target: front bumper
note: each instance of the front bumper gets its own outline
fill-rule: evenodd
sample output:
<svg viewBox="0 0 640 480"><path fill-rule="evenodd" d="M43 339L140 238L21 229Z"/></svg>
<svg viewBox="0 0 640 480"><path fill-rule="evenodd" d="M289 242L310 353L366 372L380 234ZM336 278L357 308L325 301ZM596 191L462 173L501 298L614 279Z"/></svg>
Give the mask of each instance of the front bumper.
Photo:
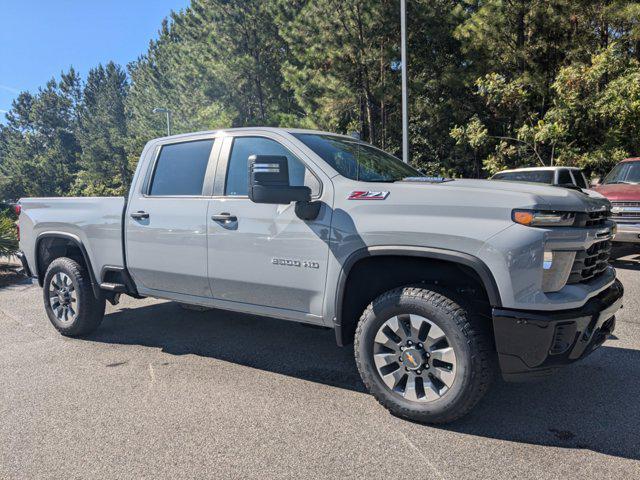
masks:
<svg viewBox="0 0 640 480"><path fill-rule="evenodd" d="M522 311L493 308L493 323L496 346L503 377L510 381L518 381L548 375L559 367L576 361L586 356L602 344L615 327L615 314L621 306L624 289L617 279L612 286L587 302L583 307L578 309L550 312Z"/></svg>
<svg viewBox="0 0 640 480"><path fill-rule="evenodd" d="M617 232L613 240L614 242L625 243L640 243L640 224L617 223Z"/></svg>

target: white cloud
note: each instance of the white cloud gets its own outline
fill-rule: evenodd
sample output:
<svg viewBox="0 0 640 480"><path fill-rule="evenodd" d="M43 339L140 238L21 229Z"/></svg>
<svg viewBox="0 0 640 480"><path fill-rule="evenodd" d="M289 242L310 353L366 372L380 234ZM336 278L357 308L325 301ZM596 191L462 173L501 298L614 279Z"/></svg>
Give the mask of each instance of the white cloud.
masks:
<svg viewBox="0 0 640 480"><path fill-rule="evenodd" d="M0 89L3 90L7 91L11 93L20 93L20 90L6 85L0 84Z"/></svg>

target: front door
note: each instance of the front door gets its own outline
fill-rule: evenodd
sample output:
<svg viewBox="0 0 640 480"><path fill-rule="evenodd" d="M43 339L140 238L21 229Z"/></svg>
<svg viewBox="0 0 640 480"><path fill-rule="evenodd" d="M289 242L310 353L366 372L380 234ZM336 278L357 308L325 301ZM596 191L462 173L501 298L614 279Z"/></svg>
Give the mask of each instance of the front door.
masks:
<svg viewBox="0 0 640 480"><path fill-rule="evenodd" d="M142 293L160 296L172 296L162 292L183 294L211 298L207 272L207 212L209 197L203 195L206 174L212 155L214 139L206 139L165 144L161 146L155 161L150 167L151 175L142 190L131 196L125 221L127 238L127 256L128 268Z"/></svg>
<svg viewBox="0 0 640 480"><path fill-rule="evenodd" d="M332 192L331 182L319 171L314 171L300 159L302 152L292 153L296 148L285 139L262 132L258 135L239 134L225 138L217 171L213 197L210 202L208 212L209 252L209 273L213 297L220 301L231 302L248 306L263 306L289 311L292 317L321 316L327 268ZM291 185L309 185L315 199L323 203L317 220L305 221L296 217L294 204L284 205L255 204L247 198L248 182L247 158L253 155L287 155Z"/></svg>

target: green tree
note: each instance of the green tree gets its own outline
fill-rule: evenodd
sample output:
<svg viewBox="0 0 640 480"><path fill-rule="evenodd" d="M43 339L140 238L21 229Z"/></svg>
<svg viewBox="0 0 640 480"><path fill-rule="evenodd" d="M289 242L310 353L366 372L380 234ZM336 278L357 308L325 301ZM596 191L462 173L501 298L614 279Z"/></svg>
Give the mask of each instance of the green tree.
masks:
<svg viewBox="0 0 640 480"><path fill-rule="evenodd" d="M152 42L147 53L129 66L131 86L127 101L127 110L130 117L130 161L134 165L144 143L151 137L163 134L164 118L151 112L155 106L169 108L173 113L174 133L234 126L293 124L300 113L290 91L285 88L281 68L288 54L288 47L280 35L275 20L274 2L258 0L193 0L190 7L182 12L172 14L170 19L164 22L157 41Z"/></svg>
<svg viewBox="0 0 640 480"><path fill-rule="evenodd" d="M194 0L183 11L171 13L142 57L128 65L128 77L114 64L94 68L83 85L73 69L34 93L21 93L0 129L0 198L16 198L23 195L122 194L145 142L166 132L164 116L151 113L156 106L173 111L173 133L228 127L257 125L314 127L341 133L359 132L362 138L399 156L402 147L399 53L399 2L393 0ZM436 175L477 176L516 166L571 164L601 173L623 156L640 155L638 113L640 45L640 3L632 0L411 0L409 6L409 72L411 157L414 164Z"/></svg>
<svg viewBox="0 0 640 480"><path fill-rule="evenodd" d="M77 171L80 148L75 135L77 128L77 107L80 97L80 78L72 68L69 72L62 74L59 81L52 79L34 95L25 92L21 93L13 103L11 111L7 115L7 125L0 130L1 155L0 162L1 173L4 178L3 195L6 199L14 199L24 195L33 196L65 195L69 193Z"/></svg>
<svg viewBox="0 0 640 480"><path fill-rule="evenodd" d="M486 128L482 123L477 116L474 116L468 124L463 127L457 126L451 131L451 135L456 141L457 145L465 145L469 147L473 153L475 167L476 169L476 177L480 179L481 171L481 167L479 159L479 153L486 144L488 139L488 133Z"/></svg>
<svg viewBox="0 0 640 480"><path fill-rule="evenodd" d="M281 1L279 21L281 30L291 52L291 57L283 66L286 83L292 88L309 124L324 129L342 132L359 132L364 139L393 151L398 149L399 97L399 72L391 71L391 63L398 58L399 23L388 19L399 17L398 2L387 0L373 2L365 0L311 0L295 2Z"/></svg>
<svg viewBox="0 0 640 480"><path fill-rule="evenodd" d="M554 84L556 99L554 107L547 113L547 117L552 117L571 127L557 132L557 140L564 143L560 158L561 163L577 165L599 174L604 174L618 161L625 157L640 154L640 138L637 133L640 129L640 62L636 59L628 56L619 44L611 44L607 49L595 54L588 63L575 63L562 69L559 73Z"/></svg>
<svg viewBox="0 0 640 480"><path fill-rule="evenodd" d="M122 195L126 191L131 177L127 161L126 145L127 133L127 119L125 115L125 102L128 86L126 74L119 66L110 61L104 68L101 64L90 71L82 93L82 99L79 107L77 136L81 151L79 162L80 171L77 176L74 187L75 193L89 195Z"/></svg>
<svg viewBox="0 0 640 480"><path fill-rule="evenodd" d="M454 34L462 43L462 50L470 67L477 98L480 102L468 116L477 115L486 127L493 142L493 149L485 159L485 169L490 172L509 166L564 163L585 163L578 158L601 155L600 143L615 145L614 150L632 152L621 145L626 141L620 136L602 139L594 129L583 138L570 119L577 117L586 120L582 113L569 111L582 106L563 100L559 81L575 67L588 64L597 52L608 49L615 40L618 56L626 62L639 56L638 27L640 20L640 9L636 1L510 0L467 1L458 8L462 20ZM598 88L602 88L613 79L605 76L600 78ZM614 135L612 130L599 133ZM617 86L627 85L624 79ZM611 71L612 76L621 73ZM608 101L615 102L611 95Z"/></svg>

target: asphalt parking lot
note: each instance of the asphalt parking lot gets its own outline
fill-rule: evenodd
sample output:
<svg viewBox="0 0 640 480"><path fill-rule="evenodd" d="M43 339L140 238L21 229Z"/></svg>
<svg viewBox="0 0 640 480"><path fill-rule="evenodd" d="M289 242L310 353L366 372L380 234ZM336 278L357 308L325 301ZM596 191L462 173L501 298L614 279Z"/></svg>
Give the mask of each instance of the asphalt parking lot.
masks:
<svg viewBox="0 0 640 480"><path fill-rule="evenodd" d="M25 282L0 289L0 478L244 478L409 478L414 479L497 478L640 478L640 250L622 250L615 265L626 288L625 305L619 316L615 335L594 355L539 384L497 384L473 413L455 424L436 428L403 421L388 414L363 389L349 349L336 348L332 332L277 320L218 311L200 312L186 311L171 302L125 300L117 307L110 307L101 328L87 339L64 339L52 329L42 309L40 288Z"/></svg>

